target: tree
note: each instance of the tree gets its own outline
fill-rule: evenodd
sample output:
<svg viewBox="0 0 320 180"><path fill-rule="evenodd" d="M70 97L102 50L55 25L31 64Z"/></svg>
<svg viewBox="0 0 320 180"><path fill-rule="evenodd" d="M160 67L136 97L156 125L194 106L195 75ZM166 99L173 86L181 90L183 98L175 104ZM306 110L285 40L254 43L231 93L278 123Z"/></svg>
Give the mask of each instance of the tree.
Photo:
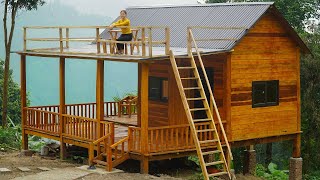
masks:
<svg viewBox="0 0 320 180"><path fill-rule="evenodd" d="M13 122L13 123L17 124L21 122L21 108L20 93L20 89L18 84L13 81L12 75L12 71L11 69L9 73L8 86L8 93L9 91L8 98L9 99L8 108L9 110L7 115ZM0 92L4 91L3 90L3 86L4 68L4 61L0 60ZM0 119L2 119L2 109L0 106ZM2 105L2 98L0 98L0 102Z"/></svg>
<svg viewBox="0 0 320 180"><path fill-rule="evenodd" d="M304 23L311 18L319 18L320 3L319 0L274 0L275 4L275 5L288 21L297 31L302 32L304 31L305 27ZM234 2L270 2L270 0L234 0ZM230 0L207 0L207 3L213 3L230 2Z"/></svg>
<svg viewBox="0 0 320 180"><path fill-rule="evenodd" d="M18 10L25 10L27 11L36 10L38 6L42 6L45 2L44 0L2 0L1 2L4 6L3 24L4 32L5 55L4 73L3 77L3 81L2 110L2 123L3 127L7 127L8 102L8 90L10 71L9 67L10 63L10 58L11 46L14 32L15 28L15 22ZM8 30L8 20L10 24L9 31Z"/></svg>
<svg viewBox="0 0 320 180"><path fill-rule="evenodd" d="M301 106L302 126L303 135L302 138L302 149L304 161L304 171L307 173L316 170L320 171L320 157L319 153L320 145L319 141L320 131L320 32L316 32L313 34L304 34L304 38L314 55L308 55L303 57L301 63L301 98L302 102Z"/></svg>

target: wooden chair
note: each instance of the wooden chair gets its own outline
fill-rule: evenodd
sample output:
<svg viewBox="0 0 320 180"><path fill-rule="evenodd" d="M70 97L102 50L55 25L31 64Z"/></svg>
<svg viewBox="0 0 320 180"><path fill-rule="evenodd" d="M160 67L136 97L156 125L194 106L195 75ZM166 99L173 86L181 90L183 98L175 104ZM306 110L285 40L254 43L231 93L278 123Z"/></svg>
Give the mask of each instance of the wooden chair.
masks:
<svg viewBox="0 0 320 180"><path fill-rule="evenodd" d="M130 119L132 114L136 114L137 108L137 103L138 97L136 96L128 96L124 98L118 102L118 109L119 107L118 117L121 117L121 115L129 115L129 117Z"/></svg>

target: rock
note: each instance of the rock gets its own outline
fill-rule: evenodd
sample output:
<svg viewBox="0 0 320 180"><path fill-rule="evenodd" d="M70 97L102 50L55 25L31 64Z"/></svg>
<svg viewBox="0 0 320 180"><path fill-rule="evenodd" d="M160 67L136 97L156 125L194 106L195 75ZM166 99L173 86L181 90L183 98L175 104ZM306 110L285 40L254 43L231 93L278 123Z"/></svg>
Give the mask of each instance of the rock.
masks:
<svg viewBox="0 0 320 180"><path fill-rule="evenodd" d="M35 151L29 150L22 150L20 153L21 156L30 156L31 157L34 153L35 155Z"/></svg>

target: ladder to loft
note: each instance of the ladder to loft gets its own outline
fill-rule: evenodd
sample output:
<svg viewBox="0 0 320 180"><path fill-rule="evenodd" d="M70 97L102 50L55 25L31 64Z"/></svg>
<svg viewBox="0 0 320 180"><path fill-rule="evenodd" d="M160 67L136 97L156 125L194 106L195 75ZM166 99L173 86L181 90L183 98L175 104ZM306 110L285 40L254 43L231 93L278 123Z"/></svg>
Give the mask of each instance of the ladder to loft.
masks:
<svg viewBox="0 0 320 180"><path fill-rule="evenodd" d="M219 136L216 125L214 121L213 117L198 70L195 60L192 54L192 51L188 52L190 62L186 65L178 66L172 51L170 51L170 59L173 70L180 94L187 117L193 137L194 141L197 151L197 153L204 178L207 180L211 177L216 177L224 175L228 176L231 180L230 168L225 156L222 145L222 141ZM213 102L215 107L216 112L218 115L220 123L220 127L222 130L224 135L223 137L226 144L228 148L230 160L232 160L232 156L229 144L225 134L216 104ZM195 117L195 115L198 111L202 111L206 117L204 118ZM208 82L208 78L202 63L201 56L199 60L202 65L203 74ZM201 107L192 107L195 101L203 102ZM200 97L194 97L196 93L189 93L192 91L196 91L200 92ZM213 166L219 169L219 171L214 173L210 170ZM211 93L211 99L214 101L214 98L210 89ZM195 85L192 85L192 83L187 83L187 82L193 81ZM201 129L195 128L199 126L203 127ZM182 73L188 71L190 73ZM207 88L211 88L209 84ZM198 58L200 54L198 51ZM200 126L204 124L207 126Z"/></svg>

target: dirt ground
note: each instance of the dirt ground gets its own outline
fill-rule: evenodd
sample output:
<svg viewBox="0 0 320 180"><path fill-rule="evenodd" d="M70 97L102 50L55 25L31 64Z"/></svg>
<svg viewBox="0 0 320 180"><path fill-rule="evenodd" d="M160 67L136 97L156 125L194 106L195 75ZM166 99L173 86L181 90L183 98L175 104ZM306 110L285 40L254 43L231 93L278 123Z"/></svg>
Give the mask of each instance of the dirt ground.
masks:
<svg viewBox="0 0 320 180"><path fill-rule="evenodd" d="M7 153L0 152L0 168L7 168L11 170L11 172L0 172L0 179L2 180L13 179L19 177L25 177L29 175L37 175L44 172L36 168L41 167L46 167L52 169L53 177L55 173L55 169L63 169L63 171L71 171L77 167L82 166L82 164L77 164L57 159L46 159L36 155L31 157L21 156L19 152L15 152ZM77 180L194 180L194 171L186 169L181 169L181 168L177 171L175 167L173 171L171 166L167 169L163 168L158 168L160 169L156 174L152 175L145 175L135 172L136 170L127 171L119 173L111 174L98 174L94 173L86 175L82 177L77 178ZM250 176L237 175L237 179L242 180L262 180L256 177ZM18 169L18 167L26 167L32 170L28 172L23 172ZM132 162L134 163L129 165L137 166L136 162ZM60 170L56 170L57 172Z"/></svg>

